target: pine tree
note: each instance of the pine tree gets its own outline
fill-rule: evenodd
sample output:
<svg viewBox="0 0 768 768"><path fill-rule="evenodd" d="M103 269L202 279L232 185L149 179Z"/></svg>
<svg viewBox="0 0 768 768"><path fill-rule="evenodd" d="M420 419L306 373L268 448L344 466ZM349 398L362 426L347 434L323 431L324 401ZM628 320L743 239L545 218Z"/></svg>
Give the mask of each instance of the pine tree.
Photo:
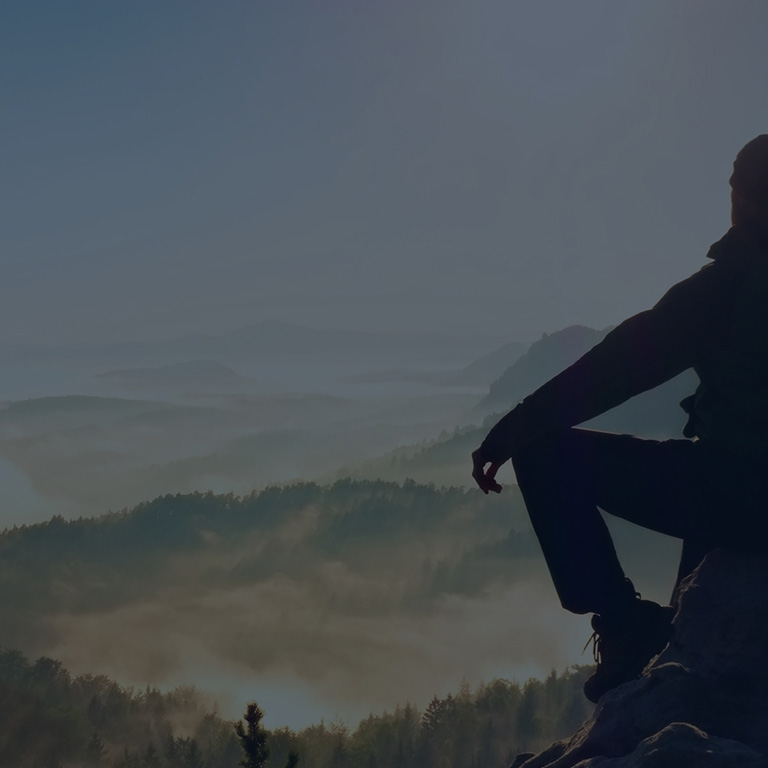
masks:
<svg viewBox="0 0 768 768"><path fill-rule="evenodd" d="M94 732L86 747L85 764L88 768L98 768L101 764L106 752L104 745L97 733Z"/></svg>
<svg viewBox="0 0 768 768"><path fill-rule="evenodd" d="M240 741L245 756L239 763L244 768L265 768L269 755L269 749L266 744L267 735L265 730L260 724L263 713L256 703L248 703L244 718L246 725L244 726L242 720L235 723L235 731Z"/></svg>
<svg viewBox="0 0 768 768"><path fill-rule="evenodd" d="M196 740L192 739L187 746L186 753L186 768L203 768L204 763L202 754Z"/></svg>
<svg viewBox="0 0 768 768"><path fill-rule="evenodd" d="M180 762L181 760L180 749L179 745L172 735L170 735L167 742L164 754L169 768L181 768Z"/></svg>
<svg viewBox="0 0 768 768"><path fill-rule="evenodd" d="M539 715L539 704L537 692L537 682L529 679L524 688L517 714L515 726L518 740L523 748L528 748L533 745L541 733L541 719Z"/></svg>

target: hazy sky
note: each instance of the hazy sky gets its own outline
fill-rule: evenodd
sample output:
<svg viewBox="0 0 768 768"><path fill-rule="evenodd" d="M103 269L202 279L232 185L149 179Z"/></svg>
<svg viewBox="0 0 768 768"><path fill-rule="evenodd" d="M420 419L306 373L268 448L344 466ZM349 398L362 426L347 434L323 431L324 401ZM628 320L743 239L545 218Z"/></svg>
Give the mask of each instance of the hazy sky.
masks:
<svg viewBox="0 0 768 768"><path fill-rule="evenodd" d="M708 245L728 228L728 178L734 153L752 136L767 131L768 5L764 0L385 0L130 0L5 0L0 7L2 222L0 230L0 340L118 338L223 330L271 317L332 327L509 330L510 339L528 340L571 323L606 326L653 303L670 284L698 268Z"/></svg>

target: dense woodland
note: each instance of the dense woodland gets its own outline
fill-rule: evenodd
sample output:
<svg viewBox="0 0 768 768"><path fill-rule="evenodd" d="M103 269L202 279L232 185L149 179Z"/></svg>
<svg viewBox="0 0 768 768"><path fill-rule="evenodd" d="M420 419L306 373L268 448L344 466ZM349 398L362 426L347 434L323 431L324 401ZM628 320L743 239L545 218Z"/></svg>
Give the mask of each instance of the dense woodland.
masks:
<svg viewBox="0 0 768 768"><path fill-rule="evenodd" d="M156 621L151 633L132 627L134 608L154 601L170 614L174 602L188 605L198 628L209 621L194 602L195 595L231 595L245 589L245 604L232 606L233 622L252 613L260 585L288 582L310 591L309 600L335 615L334 625L348 616L380 617L385 628L399 615L426 616L448 596L477 597L495 583L526 578L540 558L532 532L526 528L520 499L513 491L502 506L477 491L406 483L343 480L328 486L306 483L272 488L246 496L199 494L166 496L122 512L69 521L57 516L45 523L18 527L0 533L0 608L2 647L21 648L32 657L67 640L63 615L79 633L70 642L88 644L94 634L112 645L109 653L135 657L154 642L173 655ZM219 717L210 699L190 686L163 693L153 687L127 688L100 674L72 675L48 652L33 662L15 649L0 654L0 767L90 766L137 768L235 768L243 754L232 724ZM516 683L500 680L433 701L422 710L406 703L391 712L367 717L356 727L321 723L297 733L282 729L269 734L270 765L283 767L294 750L305 768L347 766L501 766L511 752L536 747L574 728L588 713L581 692L583 667L541 682ZM217 615L216 641L240 630ZM377 665L363 646L358 670ZM255 616L263 643L275 633L262 631L267 615ZM125 610L128 623L111 628L110 619ZM295 636L287 644L291 654L300 652L302 638ZM246 636L247 654L259 656L260 648ZM323 580L330 565L337 578L326 584ZM317 637L311 639L312 653L320 653ZM332 637L334 655L344 651ZM94 652L84 645L84 659Z"/></svg>
<svg viewBox="0 0 768 768"><path fill-rule="evenodd" d="M212 768L237 768L245 753L233 723L222 719L206 696L190 686L164 693L152 688L139 690L123 687L104 676L82 675L73 678L58 660L42 657L33 662L17 650L0 651L0 765L4 768ZM589 714L591 705L582 698L581 685L590 668L579 666L559 676L553 671L545 681L530 680L524 684L499 679L472 689L467 685L441 699L435 697L422 709L407 703L388 713L370 715L353 728L341 723L320 723L297 732L286 728L266 732L270 767L283 768L294 751L302 768L406 768L428 766L451 768L501 768L519 751L536 749L574 730Z"/></svg>
<svg viewBox="0 0 768 768"><path fill-rule="evenodd" d="M243 753L232 723L219 718L212 700L190 686L163 693L153 686L125 687L102 674L69 675L55 649L64 648L80 670L106 671L113 659L120 658L118 679L140 681L159 679L143 672L164 657L178 665L178 637L193 637L213 657L238 665L254 679L253 699L258 701L258 678L268 663L291 663L312 670L333 668L357 683L358 701L379 683L396 681L395 691L405 690L414 672L426 666L442 626L437 620L446 601L481 604L495 588L528 590L531 581L547 577L516 486L506 488L503 503L474 489L347 479L326 486L305 482L240 496L205 493L163 496L129 510L73 520L55 517L45 523L16 527L0 533L0 647L24 651L6 650L0 657L0 767L235 768ZM303 768L394 768L503 766L512 753L537 749L573 731L590 713L581 689L588 667L576 667L561 675L522 684L501 679L426 702L367 717L355 727L324 722L298 732L282 729L269 734L270 766L283 768L294 750ZM537 630L512 616L476 636L498 631L506 648ZM460 644L438 676L466 668L468 646ZM422 633L423 646L397 646L397 626ZM376 631L354 634L360 618ZM489 608L491 620L503 602Z"/></svg>
<svg viewBox="0 0 768 768"><path fill-rule="evenodd" d="M78 669L104 671L116 656L128 680L153 680L148 668L163 676L162 663L180 663L174 643L179 636L194 638L210 657L244 669L254 680L274 662L313 670L337 667L365 693L385 676L406 682L440 632L440 612L448 600L484 601L490 593L547 578L517 486L507 485L502 502L475 489L393 480L411 474L420 479L468 472L466 457L495 417L481 427L465 427L361 467L357 478L386 475L394 481L344 478L327 485L302 481L245 495L201 493L167 495L122 511L77 520L56 516L44 523L13 527L0 534L0 647L12 649L0 652L0 768L235 768L244 756L234 724L220 717L211 699L190 685L164 693L153 686L127 687L102 674L69 675L56 651L78 660ZM267 734L270 767L284 768L297 753L301 768L480 768L506 765L515 753L539 748L573 731L590 713L580 688L589 668L580 666L542 681L514 682L498 679L471 689L466 684L453 694L366 717L356 726L322 722L298 732L283 728ZM419 633L421 647L399 647L394 640L397 626ZM355 634L360 616L377 631Z"/></svg>
<svg viewBox="0 0 768 768"><path fill-rule="evenodd" d="M3 627L0 640L6 647L19 647L33 653L44 653L56 639L56 616L94 615L152 599L163 600L170 589L190 599L207 591L257 587L277 578L313 591L313 600L333 601L336 611L357 611L362 596L352 586L355 578L376 581L377 591L366 587L365 610L383 614L399 611L424 611L444 594L478 595L493 581L516 579L539 554L532 532L525 525L520 497L511 490L506 505L494 504L479 491L390 482L342 480L328 487L307 483L272 488L243 497L199 493L161 497L132 509L95 518L68 520L56 516L48 522L6 530L0 536L0 619ZM323 583L329 564L344 569L350 586Z"/></svg>

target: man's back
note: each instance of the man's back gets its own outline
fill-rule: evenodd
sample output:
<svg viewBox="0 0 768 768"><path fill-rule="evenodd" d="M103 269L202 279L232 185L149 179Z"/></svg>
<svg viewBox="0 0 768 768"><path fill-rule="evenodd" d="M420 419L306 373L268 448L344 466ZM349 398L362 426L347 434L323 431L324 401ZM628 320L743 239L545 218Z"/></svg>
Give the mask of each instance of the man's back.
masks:
<svg viewBox="0 0 768 768"><path fill-rule="evenodd" d="M734 454L759 456L768 452L765 436L768 431L768 300L768 227L746 224L735 228L711 249L710 256L721 263L727 262L733 275L721 339L713 347L712 353L694 366L701 382L695 394L682 403L689 415L685 436L697 436Z"/></svg>

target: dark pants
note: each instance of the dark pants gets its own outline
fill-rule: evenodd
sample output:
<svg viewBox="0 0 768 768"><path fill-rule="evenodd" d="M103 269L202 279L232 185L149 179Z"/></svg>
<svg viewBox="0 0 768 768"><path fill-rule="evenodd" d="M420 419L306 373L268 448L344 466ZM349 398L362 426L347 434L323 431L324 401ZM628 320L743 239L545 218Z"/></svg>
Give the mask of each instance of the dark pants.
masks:
<svg viewBox="0 0 768 768"><path fill-rule="evenodd" d="M753 551L768 551L768 470L763 463L735 457L702 442L681 439L660 441L584 429L572 428L520 449L512 458L518 483L563 607L575 613L609 614L634 591L620 566L608 529L598 509L658 532L680 538L684 541L678 581L690 572L710 549L721 547Z"/></svg>

